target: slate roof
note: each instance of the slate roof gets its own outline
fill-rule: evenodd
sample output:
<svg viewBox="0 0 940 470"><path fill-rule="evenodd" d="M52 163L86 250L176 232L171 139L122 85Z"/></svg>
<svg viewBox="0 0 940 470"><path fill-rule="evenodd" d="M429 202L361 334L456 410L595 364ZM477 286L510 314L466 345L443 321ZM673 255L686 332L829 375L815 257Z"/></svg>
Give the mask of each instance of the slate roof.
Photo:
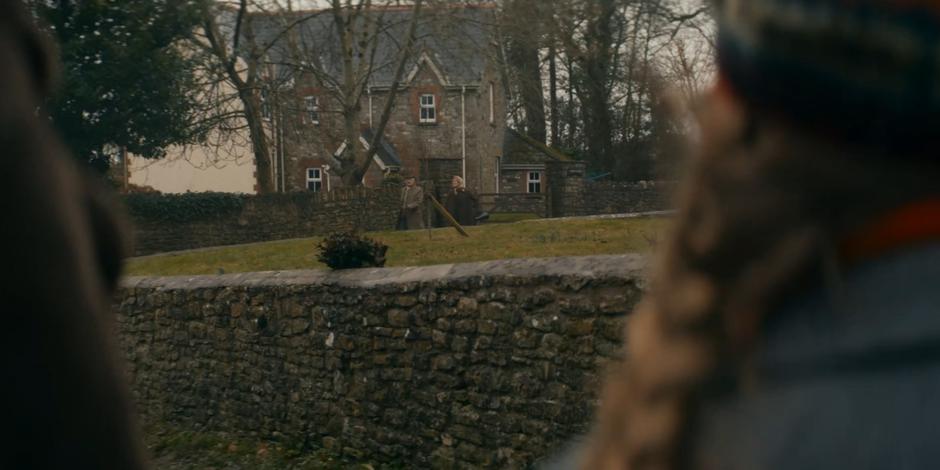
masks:
<svg viewBox="0 0 940 470"><path fill-rule="evenodd" d="M552 161L574 161L573 158L554 148L537 141L513 129L507 127L504 135L503 148L503 155L501 161L501 165L540 165Z"/></svg>
<svg viewBox="0 0 940 470"><path fill-rule="evenodd" d="M417 28L417 41L412 56L406 65L405 75L414 68L422 53L427 53L452 86L471 86L480 84L488 53L493 54L495 37L495 10L491 5L424 9ZM268 53L268 60L276 64L288 62L288 42L283 32L286 26L296 24L300 34L298 43L303 56L313 64L313 57L318 57L329 75L338 79L341 75L341 58L332 13L328 10L308 10L296 12L272 14L268 13L252 14L252 31L259 45L272 45ZM390 86L394 76L394 65L399 49L403 46L412 13L410 6L375 8L366 14L380 17L385 27L379 41L375 57L376 69L370 81L370 87Z"/></svg>
<svg viewBox="0 0 940 470"><path fill-rule="evenodd" d="M383 137L380 141L379 148L376 153L386 167L402 167L402 162L394 146ZM375 132L370 128L366 128L362 132L361 136L368 142L372 141Z"/></svg>

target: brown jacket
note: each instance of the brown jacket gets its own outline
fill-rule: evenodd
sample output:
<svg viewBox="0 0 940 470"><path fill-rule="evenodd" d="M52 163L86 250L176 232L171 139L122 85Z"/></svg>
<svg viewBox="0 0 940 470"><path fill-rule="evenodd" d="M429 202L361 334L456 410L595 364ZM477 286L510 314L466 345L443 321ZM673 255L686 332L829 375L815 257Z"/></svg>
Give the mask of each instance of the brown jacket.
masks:
<svg viewBox="0 0 940 470"><path fill-rule="evenodd" d="M424 197L423 189L417 185L409 188L407 186L402 189L401 202L401 212L405 222L405 230L411 230L424 228L423 213L422 209Z"/></svg>

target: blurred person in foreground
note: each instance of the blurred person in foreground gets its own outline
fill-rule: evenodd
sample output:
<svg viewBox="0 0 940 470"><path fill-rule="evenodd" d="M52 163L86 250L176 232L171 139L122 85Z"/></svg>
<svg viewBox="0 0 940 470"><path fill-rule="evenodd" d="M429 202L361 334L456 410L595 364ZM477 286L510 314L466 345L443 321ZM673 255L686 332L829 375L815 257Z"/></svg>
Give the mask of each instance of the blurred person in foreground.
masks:
<svg viewBox="0 0 940 470"><path fill-rule="evenodd" d="M5 323L0 332L0 367L5 383L0 392L0 423L6 436L0 449L0 468L68 468L129 469L143 468L140 443L122 373L118 366L110 307L111 295L116 287L122 253L119 230L95 181L83 177L37 110L51 83L51 62L43 43L19 0L0 5L0 138L0 148L4 152L0 202L3 219L2 279L0 297Z"/></svg>
<svg viewBox="0 0 940 470"><path fill-rule="evenodd" d="M659 255L648 295L627 322L625 364L610 375L598 412L598 425L576 460L583 469L735 469L934 468L940 461L940 401L940 226L940 2L888 0L728 0L714 4L719 27L719 83L702 110L700 146L682 194L675 229Z"/></svg>

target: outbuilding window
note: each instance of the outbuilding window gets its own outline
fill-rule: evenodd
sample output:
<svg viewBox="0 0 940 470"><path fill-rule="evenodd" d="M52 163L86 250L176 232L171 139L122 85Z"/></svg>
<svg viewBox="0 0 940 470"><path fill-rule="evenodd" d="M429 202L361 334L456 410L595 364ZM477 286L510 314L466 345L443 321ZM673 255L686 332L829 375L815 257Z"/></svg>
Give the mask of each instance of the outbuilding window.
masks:
<svg viewBox="0 0 940 470"><path fill-rule="evenodd" d="M535 171L528 172L527 187L527 193L541 193L541 172Z"/></svg>
<svg viewBox="0 0 940 470"><path fill-rule="evenodd" d="M432 94L422 94L419 98L419 123L436 123L436 109L435 96Z"/></svg>

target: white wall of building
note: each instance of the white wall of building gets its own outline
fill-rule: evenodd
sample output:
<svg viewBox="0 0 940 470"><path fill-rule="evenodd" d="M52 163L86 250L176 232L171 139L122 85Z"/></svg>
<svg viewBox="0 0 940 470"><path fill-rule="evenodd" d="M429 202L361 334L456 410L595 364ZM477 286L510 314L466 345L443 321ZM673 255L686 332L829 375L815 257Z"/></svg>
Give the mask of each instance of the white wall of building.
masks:
<svg viewBox="0 0 940 470"><path fill-rule="evenodd" d="M255 194L255 167L249 146L237 146L227 150L211 147L192 146L184 148L176 147L168 149L166 158L158 160L149 160L131 154L129 159L130 169L129 182L134 185L150 187L164 193L202 192L206 191Z"/></svg>

